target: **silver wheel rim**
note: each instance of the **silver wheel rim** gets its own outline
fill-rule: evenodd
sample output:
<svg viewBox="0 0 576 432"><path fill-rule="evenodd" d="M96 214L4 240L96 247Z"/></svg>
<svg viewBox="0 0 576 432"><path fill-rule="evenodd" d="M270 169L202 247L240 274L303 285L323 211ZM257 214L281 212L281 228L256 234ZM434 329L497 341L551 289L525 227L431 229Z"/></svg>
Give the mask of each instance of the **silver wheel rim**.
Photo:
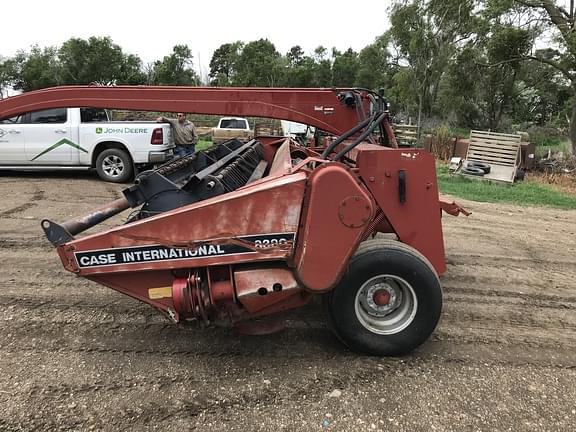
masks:
<svg viewBox="0 0 576 432"><path fill-rule="evenodd" d="M389 335L399 333L411 324L417 312L418 304L416 295L411 285L400 277L392 275L378 275L366 281L358 291L355 298L355 310L358 321L368 330L379 335Z"/></svg>
<svg viewBox="0 0 576 432"><path fill-rule="evenodd" d="M109 155L104 158L102 162L102 168L105 174L110 177L115 178L121 176L124 171L125 167L123 162L121 158L115 155Z"/></svg>

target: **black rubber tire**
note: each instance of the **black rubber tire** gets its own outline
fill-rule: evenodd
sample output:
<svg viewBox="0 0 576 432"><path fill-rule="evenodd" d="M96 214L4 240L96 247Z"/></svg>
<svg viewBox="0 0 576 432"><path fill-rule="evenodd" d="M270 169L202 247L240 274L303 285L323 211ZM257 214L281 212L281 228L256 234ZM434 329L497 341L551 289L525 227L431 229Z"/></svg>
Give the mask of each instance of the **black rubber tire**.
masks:
<svg viewBox="0 0 576 432"><path fill-rule="evenodd" d="M423 343L431 334L437 326L442 310L442 290L437 274L427 259L416 250L397 241L381 239L373 239L362 243L351 259L347 271L334 289L323 296L323 305L329 327L342 342L353 351L366 354L391 356L404 354L411 351ZM357 295L365 283L381 275L395 276L402 279L410 285L417 300L413 317L403 329L391 334L379 334L366 327L359 318L356 307Z"/></svg>
<svg viewBox="0 0 576 432"><path fill-rule="evenodd" d="M491 166L488 164L480 162L472 161L468 161L467 163L467 167L470 168L478 168L482 170L483 170L484 174L489 174L491 170Z"/></svg>
<svg viewBox="0 0 576 432"><path fill-rule="evenodd" d="M475 176L484 176L485 174L484 170L483 170L480 168L473 167L467 166L462 169L462 173L465 174Z"/></svg>
<svg viewBox="0 0 576 432"><path fill-rule="evenodd" d="M129 181L134 176L134 167L130 155L125 151L120 149L113 148L102 151L98 156L96 162L96 169L98 174L101 179L108 182L121 183ZM118 167L121 163L121 169L112 169L110 165L111 161L118 161Z"/></svg>

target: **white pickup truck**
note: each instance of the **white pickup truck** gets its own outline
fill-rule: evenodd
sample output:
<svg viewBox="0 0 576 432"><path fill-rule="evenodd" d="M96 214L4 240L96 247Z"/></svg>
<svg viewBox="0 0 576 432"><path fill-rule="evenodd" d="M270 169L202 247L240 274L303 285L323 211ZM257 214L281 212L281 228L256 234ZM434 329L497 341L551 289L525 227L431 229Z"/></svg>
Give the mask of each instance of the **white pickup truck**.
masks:
<svg viewBox="0 0 576 432"><path fill-rule="evenodd" d="M110 122L107 110L91 108L59 108L33 112L9 119L0 120L0 170L7 169L32 170L87 169L95 168L99 176L105 181L121 183L131 179L139 167L161 163L172 158L174 145L170 125L151 122Z"/></svg>

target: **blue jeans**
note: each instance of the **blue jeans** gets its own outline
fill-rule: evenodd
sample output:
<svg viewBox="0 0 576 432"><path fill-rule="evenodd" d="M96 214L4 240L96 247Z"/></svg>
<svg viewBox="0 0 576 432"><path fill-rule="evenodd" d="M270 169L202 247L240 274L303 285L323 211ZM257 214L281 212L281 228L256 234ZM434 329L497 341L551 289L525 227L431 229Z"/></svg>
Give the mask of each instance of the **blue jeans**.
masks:
<svg viewBox="0 0 576 432"><path fill-rule="evenodd" d="M184 145L186 146L180 145L176 145L175 149L174 150L174 155L178 157L182 157L194 154L195 150L195 146L193 145Z"/></svg>

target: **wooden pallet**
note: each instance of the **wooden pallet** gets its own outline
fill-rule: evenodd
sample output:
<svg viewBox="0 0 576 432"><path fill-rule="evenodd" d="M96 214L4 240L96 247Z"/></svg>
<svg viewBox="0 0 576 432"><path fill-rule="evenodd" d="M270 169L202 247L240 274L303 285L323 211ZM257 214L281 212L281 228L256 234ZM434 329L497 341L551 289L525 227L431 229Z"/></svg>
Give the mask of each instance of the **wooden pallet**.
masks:
<svg viewBox="0 0 576 432"><path fill-rule="evenodd" d="M513 183L515 177L519 162L521 134L505 134L486 131L471 131L466 161L475 161L485 163L491 165L491 172L481 177L482 179Z"/></svg>
<svg viewBox="0 0 576 432"><path fill-rule="evenodd" d="M417 125L396 124L392 124L392 128L396 137L397 142L401 146L407 147L411 147L416 146L417 142L419 138L419 129Z"/></svg>

